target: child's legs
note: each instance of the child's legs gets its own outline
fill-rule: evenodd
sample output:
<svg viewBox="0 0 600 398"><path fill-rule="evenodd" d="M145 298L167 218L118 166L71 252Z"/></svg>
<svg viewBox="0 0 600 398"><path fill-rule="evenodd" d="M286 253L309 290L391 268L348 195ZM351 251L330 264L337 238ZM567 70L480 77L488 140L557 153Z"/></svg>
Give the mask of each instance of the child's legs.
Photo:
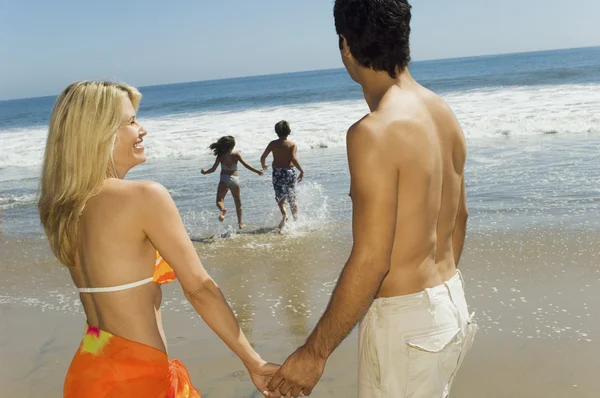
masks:
<svg viewBox="0 0 600 398"><path fill-rule="evenodd" d="M242 222L242 206L240 193L240 186L238 185L232 184L231 188L231 192L233 197L236 208L238 222L241 226Z"/></svg>
<svg viewBox="0 0 600 398"><path fill-rule="evenodd" d="M286 199L284 198L280 200L279 199L278 204L279 208L281 213L283 217L287 217L286 204Z"/></svg>
<svg viewBox="0 0 600 398"><path fill-rule="evenodd" d="M281 213L282 214L282 218L279 225L279 229L282 230L286 224L288 219L287 214L285 202L286 202L285 196L284 198L278 201L278 205Z"/></svg>
<svg viewBox="0 0 600 398"><path fill-rule="evenodd" d="M297 219L297 206L294 202L293 206L292 203L290 206L294 220L295 222Z"/></svg>
<svg viewBox="0 0 600 398"><path fill-rule="evenodd" d="M222 212L226 211L226 210L224 206L224 200L227 193L229 189L227 185L225 183L221 182L220 181L217 191L216 204L220 211Z"/></svg>
<svg viewBox="0 0 600 398"><path fill-rule="evenodd" d="M286 198L290 205L290 206L294 220L297 218L296 192L296 183L297 179L296 170L292 168L292 169L286 169L285 187L284 189Z"/></svg>
<svg viewBox="0 0 600 398"><path fill-rule="evenodd" d="M296 198L295 187L294 187L289 190L288 196L288 200L294 220L298 219L297 218L297 207Z"/></svg>
<svg viewBox="0 0 600 398"><path fill-rule="evenodd" d="M274 169L273 176L273 185L275 196L276 201L279 207L281 214L285 217L287 213L286 212L285 204L286 198L286 193L285 184L282 177L282 170L278 169Z"/></svg>

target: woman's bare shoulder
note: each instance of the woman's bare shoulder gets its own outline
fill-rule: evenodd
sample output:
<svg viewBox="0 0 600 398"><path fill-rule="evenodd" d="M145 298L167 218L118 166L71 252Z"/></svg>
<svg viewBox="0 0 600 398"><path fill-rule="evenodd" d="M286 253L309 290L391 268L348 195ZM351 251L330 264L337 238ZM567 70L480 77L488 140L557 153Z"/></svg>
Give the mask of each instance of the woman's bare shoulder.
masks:
<svg viewBox="0 0 600 398"><path fill-rule="evenodd" d="M97 196L97 201L108 202L119 202L123 207L130 205L141 210L148 204L156 205L160 202L168 201L172 200L168 190L161 184L155 181L131 180L123 180L111 178L105 182Z"/></svg>
<svg viewBox="0 0 600 398"><path fill-rule="evenodd" d="M104 183L100 192L102 194L112 194L129 195L150 194L157 193L166 189L163 185L157 182L148 180L124 180L113 178L109 178Z"/></svg>

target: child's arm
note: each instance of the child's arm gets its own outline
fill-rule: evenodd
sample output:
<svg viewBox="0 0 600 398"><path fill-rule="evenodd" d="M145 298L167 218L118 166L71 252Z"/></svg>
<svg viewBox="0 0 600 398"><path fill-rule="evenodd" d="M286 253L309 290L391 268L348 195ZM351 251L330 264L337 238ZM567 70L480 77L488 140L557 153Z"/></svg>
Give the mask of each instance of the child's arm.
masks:
<svg viewBox="0 0 600 398"><path fill-rule="evenodd" d="M203 174L209 174L215 172L220 162L220 156L218 156L215 161L214 165L209 169L208 170L202 169L201 172Z"/></svg>
<svg viewBox="0 0 600 398"><path fill-rule="evenodd" d="M265 173L261 170L259 170L254 168L245 161L241 155L241 154L238 153L236 154L239 162L243 165L249 170L257 174L262 176Z"/></svg>
<svg viewBox="0 0 600 398"><path fill-rule="evenodd" d="M300 171L300 174L298 178L298 182L301 182L304 177L304 172L300 164L299 163L296 155L297 151L297 146L294 144L292 152L292 162L295 167Z"/></svg>
<svg viewBox="0 0 600 398"><path fill-rule="evenodd" d="M266 160L272 150L271 143L269 143L262 156L261 157L261 165L263 170L267 170L268 169L268 165L266 165Z"/></svg>

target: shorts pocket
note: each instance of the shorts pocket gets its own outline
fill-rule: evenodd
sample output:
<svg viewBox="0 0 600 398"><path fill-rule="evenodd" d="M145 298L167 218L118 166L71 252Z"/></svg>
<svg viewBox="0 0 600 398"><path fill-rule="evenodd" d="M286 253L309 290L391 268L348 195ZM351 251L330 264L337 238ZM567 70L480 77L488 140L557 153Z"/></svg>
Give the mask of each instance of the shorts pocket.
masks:
<svg viewBox="0 0 600 398"><path fill-rule="evenodd" d="M473 321L474 313L472 313L469 317L466 328L466 330L461 349L460 357L458 363L458 367L460 367L463 361L465 356L470 350L473 344L475 336L478 330L478 325Z"/></svg>
<svg viewBox="0 0 600 398"><path fill-rule="evenodd" d="M406 337L405 342L408 350L409 366L409 377L407 385L407 397L442 397L452 376L457 368L463 342L459 328L453 328L443 331L436 331L423 335Z"/></svg>
<svg viewBox="0 0 600 398"><path fill-rule="evenodd" d="M387 334L378 327L374 319L369 319L367 324L365 326L364 334L361 346L361 361L371 384L377 387L380 387L382 383L382 370L385 366L385 361L388 355L387 342Z"/></svg>
<svg viewBox="0 0 600 398"><path fill-rule="evenodd" d="M456 373L461 366L467 353L469 352L473 344L475 336L478 330L477 324L473 322L474 313L472 313L468 319L465 333L461 347L460 354L457 363L456 370L452 375L448 384L448 388L450 389L455 379Z"/></svg>

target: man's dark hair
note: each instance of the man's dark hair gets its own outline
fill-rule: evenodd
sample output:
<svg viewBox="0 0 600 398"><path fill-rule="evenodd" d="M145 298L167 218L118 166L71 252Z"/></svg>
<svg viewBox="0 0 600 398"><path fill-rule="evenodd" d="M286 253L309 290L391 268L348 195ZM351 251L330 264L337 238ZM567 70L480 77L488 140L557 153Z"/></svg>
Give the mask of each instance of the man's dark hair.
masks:
<svg viewBox="0 0 600 398"><path fill-rule="evenodd" d="M402 71L410 64L410 49L409 44L411 13L411 6L407 0L335 0L334 15L336 31L340 38L339 44L341 50L343 41L341 36L345 37L352 55L361 66L371 68L377 71L386 71L392 79L397 77L397 70Z"/></svg>
<svg viewBox="0 0 600 398"><path fill-rule="evenodd" d="M279 138L286 138L291 132L291 130L288 122L284 120L282 120L275 125L275 131Z"/></svg>

